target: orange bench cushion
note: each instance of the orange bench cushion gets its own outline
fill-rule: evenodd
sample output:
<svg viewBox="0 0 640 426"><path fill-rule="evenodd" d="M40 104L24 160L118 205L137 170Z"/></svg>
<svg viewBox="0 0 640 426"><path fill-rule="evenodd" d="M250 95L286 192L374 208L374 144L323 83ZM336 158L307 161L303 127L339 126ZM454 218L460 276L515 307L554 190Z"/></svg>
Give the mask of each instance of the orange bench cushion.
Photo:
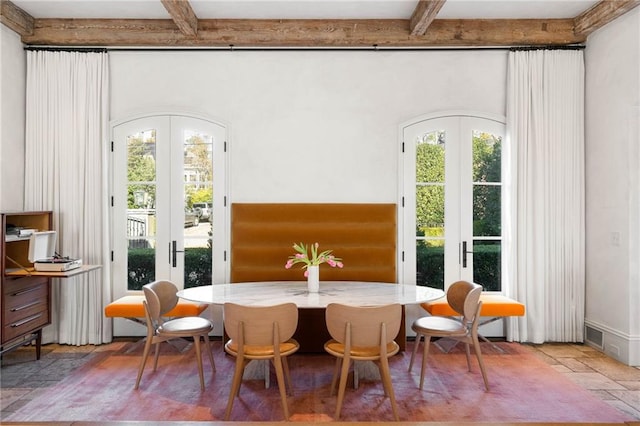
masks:
<svg viewBox="0 0 640 426"><path fill-rule="evenodd" d="M521 303L502 295L483 293L480 299L483 302L480 315L487 317L524 316L525 312L525 306ZM460 315L452 309L447 302L445 297L436 300L423 303L421 305L424 309L432 315L441 316L456 316Z"/></svg>
<svg viewBox="0 0 640 426"><path fill-rule="evenodd" d="M128 295L115 300L105 307L105 317L144 318L145 314L143 305L144 295ZM169 312L164 316L171 317L198 316L207 308L208 304L202 304L179 299L178 303L175 308Z"/></svg>

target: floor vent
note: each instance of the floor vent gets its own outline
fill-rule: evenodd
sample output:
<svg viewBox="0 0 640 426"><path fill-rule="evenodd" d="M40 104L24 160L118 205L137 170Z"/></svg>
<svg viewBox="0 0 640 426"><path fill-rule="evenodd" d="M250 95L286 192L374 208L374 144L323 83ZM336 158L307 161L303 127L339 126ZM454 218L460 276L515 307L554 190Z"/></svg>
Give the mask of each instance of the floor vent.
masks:
<svg viewBox="0 0 640 426"><path fill-rule="evenodd" d="M586 342L592 346L596 347L600 349L604 349L603 340L604 335L602 331L591 327L587 325L586 328Z"/></svg>

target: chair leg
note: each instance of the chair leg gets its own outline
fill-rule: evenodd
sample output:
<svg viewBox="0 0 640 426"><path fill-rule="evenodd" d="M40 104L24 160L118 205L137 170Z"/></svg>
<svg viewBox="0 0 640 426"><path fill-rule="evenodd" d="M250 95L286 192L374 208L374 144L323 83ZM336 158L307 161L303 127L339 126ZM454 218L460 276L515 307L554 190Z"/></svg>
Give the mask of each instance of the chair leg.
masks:
<svg viewBox="0 0 640 426"><path fill-rule="evenodd" d="M395 421L399 421L399 417L396 403L394 391L392 383L388 361L388 358L385 357L381 358L379 363L381 376L386 394L389 396L390 400Z"/></svg>
<svg viewBox="0 0 640 426"><path fill-rule="evenodd" d="M148 338L145 342L145 344L141 361L136 381L134 388L136 391L139 387L139 385L145 366L151 347L152 343L152 339Z"/></svg>
<svg viewBox="0 0 640 426"><path fill-rule="evenodd" d="M343 401L345 392L347 379L350 365L350 358L346 353L345 356L342 360L342 366L340 376L340 380L337 401L336 409L335 414L335 420L338 420L340 416Z"/></svg>
<svg viewBox="0 0 640 426"><path fill-rule="evenodd" d="M358 389L359 383L359 378L358 361L353 360L353 387L354 389Z"/></svg>
<svg viewBox="0 0 640 426"><path fill-rule="evenodd" d="M468 371L471 372L470 350L470 347L468 341L465 341L465 353L468 367Z"/></svg>
<svg viewBox="0 0 640 426"><path fill-rule="evenodd" d="M282 359L283 369L288 388L288 395L292 396L293 394L293 387L289 369L287 357L283 357Z"/></svg>
<svg viewBox="0 0 640 426"><path fill-rule="evenodd" d="M216 368L211 348L210 341L209 337L207 333L203 335L206 346L206 349L208 354L211 365L213 371L216 371Z"/></svg>
<svg viewBox="0 0 640 426"><path fill-rule="evenodd" d="M335 363L331 386L330 391L330 396L334 395L339 375L340 368L342 364L342 358L336 357L336 361Z"/></svg>
<svg viewBox="0 0 640 426"><path fill-rule="evenodd" d="M264 373L264 377L265 389L271 388L270 387L270 361L268 360L262 360L254 362L261 362L263 366Z"/></svg>
<svg viewBox="0 0 640 426"><path fill-rule="evenodd" d="M205 391L204 378L203 365L202 360L202 356L200 342L200 336L194 336L194 348L197 362L198 366L198 370L199 374L201 391Z"/></svg>
<svg viewBox="0 0 640 426"><path fill-rule="evenodd" d="M423 390L424 377L426 366L429 348L430 344L431 336L425 334L424 339L424 345L422 361L421 367L420 378L420 383L419 388Z"/></svg>
<svg viewBox="0 0 640 426"><path fill-rule="evenodd" d="M408 371L411 372L415 356L416 356L422 335L420 333L416 332L416 336L414 346L410 360L410 365L409 363Z"/></svg>
<svg viewBox="0 0 640 426"><path fill-rule="evenodd" d="M244 359L236 358L235 368L234 373L232 384L229 395L226 409L225 413L224 420L229 420L232 409L233 403L236 396L238 395L243 374L245 364Z"/></svg>
<svg viewBox="0 0 640 426"><path fill-rule="evenodd" d="M289 414L287 400L287 393L284 376L282 361L282 359L274 360L274 364L278 386L284 413L285 420L289 420Z"/></svg>
<svg viewBox="0 0 640 426"><path fill-rule="evenodd" d="M483 361L481 350L479 342L477 338L473 338L473 343L476 354L480 368L483 378L486 390L489 391L489 384L485 368Z"/></svg>
<svg viewBox="0 0 640 426"><path fill-rule="evenodd" d="M159 340L155 345L154 365L153 371L155 372L157 370L157 366L159 357L159 351L161 342Z"/></svg>

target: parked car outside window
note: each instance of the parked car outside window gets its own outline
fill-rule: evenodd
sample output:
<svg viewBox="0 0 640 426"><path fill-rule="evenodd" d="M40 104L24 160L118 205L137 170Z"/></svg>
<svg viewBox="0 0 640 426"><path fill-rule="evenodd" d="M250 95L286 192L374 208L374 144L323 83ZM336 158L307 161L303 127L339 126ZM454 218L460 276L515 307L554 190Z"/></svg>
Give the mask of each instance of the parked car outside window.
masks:
<svg viewBox="0 0 640 426"><path fill-rule="evenodd" d="M199 225L200 219L198 212L194 210L185 209L184 222L184 227L197 226Z"/></svg>
<svg viewBox="0 0 640 426"><path fill-rule="evenodd" d="M200 220L205 221L210 221L212 213L212 203L193 203L193 210L198 213L199 217Z"/></svg>

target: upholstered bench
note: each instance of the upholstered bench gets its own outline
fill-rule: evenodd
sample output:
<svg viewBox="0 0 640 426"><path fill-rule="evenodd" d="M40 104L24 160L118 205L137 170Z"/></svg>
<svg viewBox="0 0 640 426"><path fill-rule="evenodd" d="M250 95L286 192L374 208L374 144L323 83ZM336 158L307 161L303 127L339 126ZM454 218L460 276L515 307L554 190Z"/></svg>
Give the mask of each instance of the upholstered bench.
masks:
<svg viewBox="0 0 640 426"><path fill-rule="evenodd" d="M479 323L480 327L481 326L503 318L504 317L521 316L525 316L525 305L515 300L499 294L483 293L480 298L482 304L480 316L489 318ZM421 307L434 316L460 316L447 304L446 296L436 300L422 303ZM489 342L484 336L479 335L480 338Z"/></svg>
<svg viewBox="0 0 640 426"><path fill-rule="evenodd" d="M106 306L104 310L106 317L115 318L125 318L137 322L145 324L145 315L143 303L144 297L143 293L138 295L127 295L115 300ZM187 301L180 299L175 308L168 312L165 316L170 317L199 316L209 305Z"/></svg>

